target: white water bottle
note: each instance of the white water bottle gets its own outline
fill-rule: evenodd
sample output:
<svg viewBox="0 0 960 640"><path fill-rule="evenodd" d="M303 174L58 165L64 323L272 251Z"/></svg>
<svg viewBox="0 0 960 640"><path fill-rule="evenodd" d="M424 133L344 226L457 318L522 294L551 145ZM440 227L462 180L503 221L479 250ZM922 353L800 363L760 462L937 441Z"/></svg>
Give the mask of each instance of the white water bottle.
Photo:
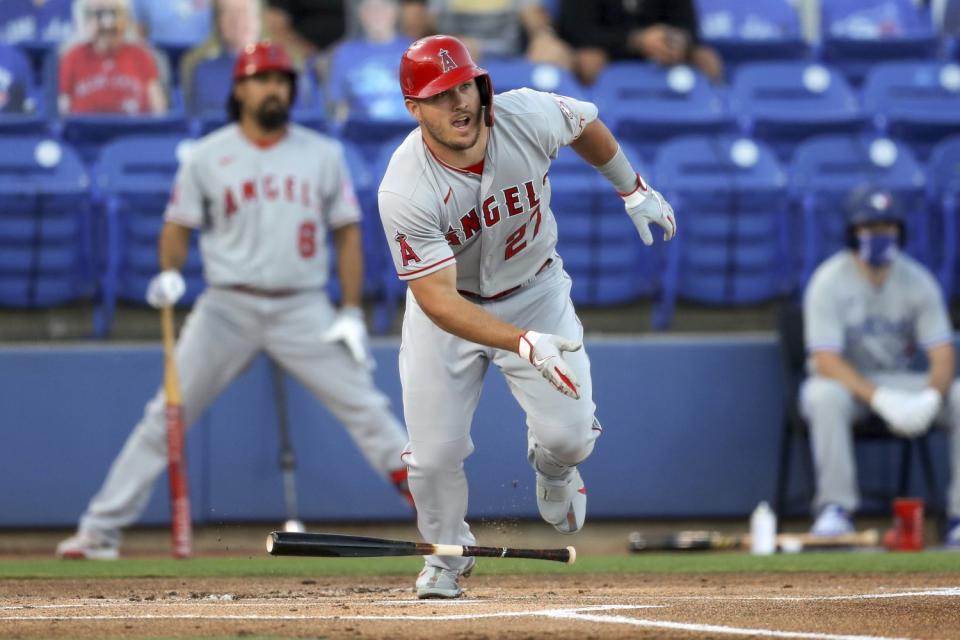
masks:
<svg viewBox="0 0 960 640"><path fill-rule="evenodd" d="M755 555L770 555L776 551L776 516L766 501L761 501L752 513L750 521L751 545L751 553Z"/></svg>

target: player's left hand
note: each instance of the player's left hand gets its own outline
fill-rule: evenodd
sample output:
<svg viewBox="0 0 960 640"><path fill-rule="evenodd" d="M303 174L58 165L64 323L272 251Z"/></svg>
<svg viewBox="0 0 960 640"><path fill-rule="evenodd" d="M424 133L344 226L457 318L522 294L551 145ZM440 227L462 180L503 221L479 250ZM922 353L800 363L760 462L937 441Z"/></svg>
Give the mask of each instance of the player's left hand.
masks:
<svg viewBox="0 0 960 640"><path fill-rule="evenodd" d="M664 228L663 240L670 241L676 233L676 219L672 207L661 194L647 185L638 174L636 190L627 194L620 194L624 201L626 211L633 221L644 244L648 246L653 245L653 237L648 225L654 223Z"/></svg>
<svg viewBox="0 0 960 640"><path fill-rule="evenodd" d="M566 351L575 352L582 348L582 343L566 339L560 336L549 334L542 334L528 329L519 339L518 354L536 368L554 388L565 395L574 399L579 399L579 384L572 370L563 358L562 353Z"/></svg>
<svg viewBox="0 0 960 640"><path fill-rule="evenodd" d="M321 338L327 342L343 341L354 360L359 364L370 366L371 361L367 347L367 332L362 309L355 307L345 307L339 311L333 323L324 333Z"/></svg>

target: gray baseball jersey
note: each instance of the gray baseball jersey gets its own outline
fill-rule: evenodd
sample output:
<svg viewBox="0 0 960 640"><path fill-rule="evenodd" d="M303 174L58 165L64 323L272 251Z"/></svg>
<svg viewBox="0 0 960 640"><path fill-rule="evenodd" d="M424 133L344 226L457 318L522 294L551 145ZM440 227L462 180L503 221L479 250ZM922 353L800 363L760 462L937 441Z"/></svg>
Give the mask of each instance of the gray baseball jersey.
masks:
<svg viewBox="0 0 960 640"><path fill-rule="evenodd" d="M425 146L419 128L411 133L392 156L379 190L380 215L399 277L403 280L426 276L456 261L458 289L489 298L530 280L554 253L557 236L556 222L550 208L549 165L561 146L570 144L597 115L597 108L591 103L522 88L495 96L495 126L491 129L482 176L444 164Z"/></svg>
<svg viewBox="0 0 960 640"><path fill-rule="evenodd" d="M833 351L840 353L859 371L867 373L908 369L919 348L925 349L952 341L952 330L940 289L932 275L920 264L908 256L901 254L893 261L887 281L879 289L872 286L860 272L852 251L844 250L827 259L814 273L805 293L804 305L805 337L808 352Z"/></svg>
<svg viewBox="0 0 960 640"><path fill-rule="evenodd" d="M225 286L240 284L266 289L321 289L328 277L327 230L359 221L361 215L339 142L293 124L284 138L268 147L260 147L241 134L238 126L232 123L204 137L191 151L178 172L170 203L165 214L166 220L202 231L200 242L206 280L210 285Z"/></svg>

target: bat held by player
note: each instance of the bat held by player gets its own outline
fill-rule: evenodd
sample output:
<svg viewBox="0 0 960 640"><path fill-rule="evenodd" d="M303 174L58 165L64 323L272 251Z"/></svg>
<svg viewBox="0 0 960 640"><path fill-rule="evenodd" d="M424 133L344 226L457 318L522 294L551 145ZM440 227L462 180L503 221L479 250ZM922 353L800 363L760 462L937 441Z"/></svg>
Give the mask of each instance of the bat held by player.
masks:
<svg viewBox="0 0 960 640"><path fill-rule="evenodd" d="M751 538L749 534L725 534L717 531L689 530L666 534L652 535L639 531L632 532L628 539L628 549L632 552L668 551L721 550L750 549ZM776 542L778 548L785 551L798 551L804 549L817 549L863 547L878 546L880 538L878 530L873 528L862 531L832 536L821 536L804 533L785 533L777 535Z"/></svg>
<svg viewBox="0 0 960 640"><path fill-rule="evenodd" d="M333 557L369 557L426 555L530 559L549 560L573 564L576 559L576 550L571 546L560 549L519 549L515 548L423 543L339 534L280 532L275 531L269 534L266 541L266 549L271 555Z"/></svg>

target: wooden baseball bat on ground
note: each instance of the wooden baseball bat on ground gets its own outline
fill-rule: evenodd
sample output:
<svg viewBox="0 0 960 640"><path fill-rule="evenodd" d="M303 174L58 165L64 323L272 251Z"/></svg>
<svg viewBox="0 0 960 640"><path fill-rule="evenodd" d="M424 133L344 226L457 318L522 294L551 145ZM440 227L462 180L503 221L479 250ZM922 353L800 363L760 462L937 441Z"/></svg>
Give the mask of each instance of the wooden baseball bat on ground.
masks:
<svg viewBox="0 0 960 640"><path fill-rule="evenodd" d="M668 534L652 535L637 531L632 532L628 539L628 548L631 552L750 549L751 541L750 534L725 534L715 531L691 530ZM797 551L808 548L813 549L878 546L880 540L879 533L875 528L862 531L834 536L817 536L806 533L786 533L777 535L776 539L777 547L785 551Z"/></svg>
<svg viewBox="0 0 960 640"><path fill-rule="evenodd" d="M370 557L427 555L506 558L519 558L549 560L573 564L576 559L576 550L571 546L561 549L527 549L420 543L359 536L317 533L272 532L266 539L266 549L270 555L336 557Z"/></svg>
<svg viewBox="0 0 960 640"><path fill-rule="evenodd" d="M165 415L168 451L168 472L170 489L173 556L179 558L186 558L192 554L192 540L191 515L187 477L184 440L185 427L179 382L175 359L175 341L172 305L165 305L161 310L164 356L164 373Z"/></svg>

